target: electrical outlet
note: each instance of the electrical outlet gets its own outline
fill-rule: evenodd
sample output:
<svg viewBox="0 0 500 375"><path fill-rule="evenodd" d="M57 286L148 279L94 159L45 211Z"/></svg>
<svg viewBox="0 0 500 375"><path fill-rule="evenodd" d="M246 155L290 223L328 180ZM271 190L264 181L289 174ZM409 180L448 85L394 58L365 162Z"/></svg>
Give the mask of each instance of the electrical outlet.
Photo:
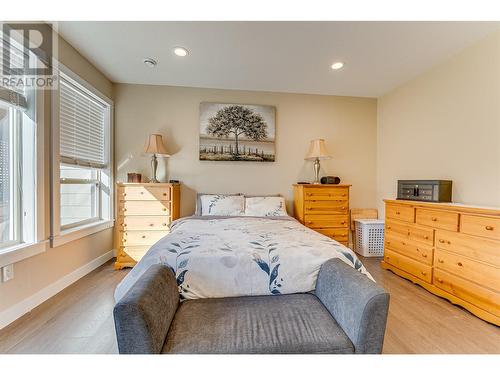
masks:
<svg viewBox="0 0 500 375"><path fill-rule="evenodd" d="M14 278L14 267L13 263L2 268L2 282L6 282Z"/></svg>

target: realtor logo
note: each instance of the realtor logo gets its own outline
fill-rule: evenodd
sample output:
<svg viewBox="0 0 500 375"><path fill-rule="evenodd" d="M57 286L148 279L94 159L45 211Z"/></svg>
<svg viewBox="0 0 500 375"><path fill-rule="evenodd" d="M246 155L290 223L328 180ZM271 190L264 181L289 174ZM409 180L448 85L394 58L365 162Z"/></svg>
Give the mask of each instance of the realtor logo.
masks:
<svg viewBox="0 0 500 375"><path fill-rule="evenodd" d="M47 23L32 23L6 22L2 24L2 33L1 37L2 41L2 85L10 87L24 87L53 88L56 78L54 74L58 71L54 68L55 39L52 25Z"/></svg>

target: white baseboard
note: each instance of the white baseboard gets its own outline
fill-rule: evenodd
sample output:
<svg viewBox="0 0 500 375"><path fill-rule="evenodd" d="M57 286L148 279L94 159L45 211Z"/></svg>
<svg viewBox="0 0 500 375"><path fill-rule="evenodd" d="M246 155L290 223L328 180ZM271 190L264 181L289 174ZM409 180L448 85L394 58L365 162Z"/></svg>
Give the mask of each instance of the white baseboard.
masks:
<svg viewBox="0 0 500 375"><path fill-rule="evenodd" d="M114 257L115 250L111 250L106 253L68 274L15 305L0 313L0 329L4 328L45 301L58 293L95 269Z"/></svg>

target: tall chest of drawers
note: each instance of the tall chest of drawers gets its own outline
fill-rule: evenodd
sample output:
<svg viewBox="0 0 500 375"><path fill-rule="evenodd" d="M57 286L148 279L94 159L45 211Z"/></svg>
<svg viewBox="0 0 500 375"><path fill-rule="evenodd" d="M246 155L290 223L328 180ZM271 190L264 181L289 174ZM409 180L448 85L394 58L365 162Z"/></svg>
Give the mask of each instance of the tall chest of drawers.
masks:
<svg viewBox="0 0 500 375"><path fill-rule="evenodd" d="M411 201L386 200L385 251L381 266L424 287L429 291L465 308L479 317L493 324L500 325L500 209L490 209L446 203L423 203Z"/></svg>
<svg viewBox="0 0 500 375"><path fill-rule="evenodd" d="M150 247L169 232L169 224L179 217L180 191L180 185L167 183L117 183L117 217L115 235L115 244L117 251L117 256L115 264L115 268L133 267L142 257Z"/></svg>
<svg viewBox="0 0 500 375"><path fill-rule="evenodd" d="M349 216L349 193L350 185L336 185L296 184L294 187L294 215L296 219L304 225L337 241L348 247L350 225Z"/></svg>

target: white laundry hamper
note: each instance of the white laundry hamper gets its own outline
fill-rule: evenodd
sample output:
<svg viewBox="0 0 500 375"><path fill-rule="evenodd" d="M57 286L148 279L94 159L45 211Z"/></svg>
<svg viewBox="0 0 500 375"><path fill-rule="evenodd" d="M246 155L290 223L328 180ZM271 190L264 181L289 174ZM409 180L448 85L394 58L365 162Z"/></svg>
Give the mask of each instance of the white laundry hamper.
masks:
<svg viewBox="0 0 500 375"><path fill-rule="evenodd" d="M377 219L355 219L355 234L356 238L355 245L355 251L365 257L382 257L384 254L384 221Z"/></svg>

